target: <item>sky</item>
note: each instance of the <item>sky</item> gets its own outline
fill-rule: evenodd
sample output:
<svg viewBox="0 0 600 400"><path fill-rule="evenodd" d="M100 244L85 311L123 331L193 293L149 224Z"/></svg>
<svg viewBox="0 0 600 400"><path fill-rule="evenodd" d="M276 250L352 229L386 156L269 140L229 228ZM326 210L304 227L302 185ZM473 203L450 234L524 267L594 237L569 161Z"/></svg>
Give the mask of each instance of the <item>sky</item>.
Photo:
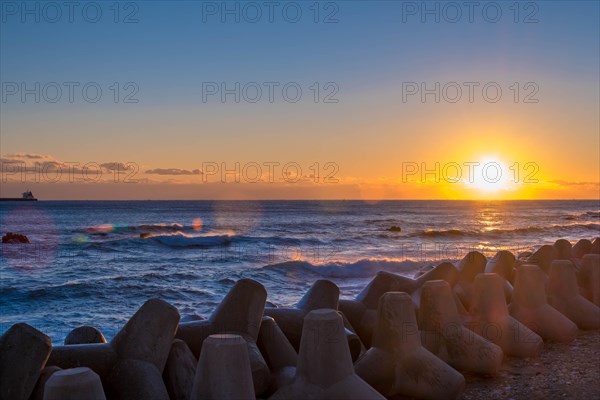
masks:
<svg viewBox="0 0 600 400"><path fill-rule="evenodd" d="M29 188L41 199L595 199L600 198L600 10L598 1L475 2L470 9L466 2L344 1L207 2L203 1L63 2L1 1L0 6L0 116L1 196L15 196Z"/></svg>

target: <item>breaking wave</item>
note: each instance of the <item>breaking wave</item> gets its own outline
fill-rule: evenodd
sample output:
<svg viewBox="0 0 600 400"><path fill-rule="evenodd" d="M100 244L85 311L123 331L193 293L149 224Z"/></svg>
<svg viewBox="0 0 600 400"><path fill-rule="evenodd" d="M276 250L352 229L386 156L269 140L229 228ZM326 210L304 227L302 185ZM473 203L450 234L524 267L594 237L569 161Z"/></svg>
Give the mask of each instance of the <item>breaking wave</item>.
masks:
<svg viewBox="0 0 600 400"><path fill-rule="evenodd" d="M103 235L110 233L125 233L148 232L178 232L192 229L192 227L187 227L178 223L157 223L153 224L127 225L109 224L105 224L90 226L85 229L86 233L94 235L94 234Z"/></svg>
<svg viewBox="0 0 600 400"><path fill-rule="evenodd" d="M490 236L494 237L508 235L538 233L563 233L571 231L582 230L600 231L600 224L596 223L589 223L585 224L574 224L545 226L531 226L523 228L508 229L474 230L451 229L447 230L427 230L407 235L409 237L440 238L469 237L476 237L478 238Z"/></svg>
<svg viewBox="0 0 600 400"><path fill-rule="evenodd" d="M146 239L157 241L162 244L171 247L183 248L190 247L212 247L226 245L231 243L233 236L229 235L215 235L195 236L186 234L181 232L170 234L163 234L146 236Z"/></svg>
<svg viewBox="0 0 600 400"><path fill-rule="evenodd" d="M307 261L290 261L267 265L261 268L264 270L273 271L286 274L301 273L309 273L323 277L342 278L368 278L383 270L398 273L404 275L411 276L423 266L428 263L409 260L405 260L401 261L385 259L361 259L354 262L335 261L315 264Z"/></svg>

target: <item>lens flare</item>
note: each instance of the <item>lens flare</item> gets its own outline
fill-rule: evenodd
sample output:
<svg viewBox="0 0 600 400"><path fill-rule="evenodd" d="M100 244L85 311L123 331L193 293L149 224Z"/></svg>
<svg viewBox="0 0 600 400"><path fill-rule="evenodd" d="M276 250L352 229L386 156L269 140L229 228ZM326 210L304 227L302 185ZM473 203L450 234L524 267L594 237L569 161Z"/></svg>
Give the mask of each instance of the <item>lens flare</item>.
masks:
<svg viewBox="0 0 600 400"><path fill-rule="evenodd" d="M74 236L73 234L72 241L74 243L81 244L86 243L89 241L89 237L87 235L83 234L75 234Z"/></svg>
<svg viewBox="0 0 600 400"><path fill-rule="evenodd" d="M102 224L100 225L94 226L87 229L89 233L107 233L111 232L115 230L115 226L112 224Z"/></svg>

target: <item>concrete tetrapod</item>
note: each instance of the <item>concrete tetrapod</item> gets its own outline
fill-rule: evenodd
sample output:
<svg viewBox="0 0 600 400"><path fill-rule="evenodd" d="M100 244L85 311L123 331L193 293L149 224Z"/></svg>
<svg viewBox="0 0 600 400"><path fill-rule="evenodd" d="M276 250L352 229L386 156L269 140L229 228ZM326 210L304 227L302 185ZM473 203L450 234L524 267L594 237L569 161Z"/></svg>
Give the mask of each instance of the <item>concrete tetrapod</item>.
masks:
<svg viewBox="0 0 600 400"><path fill-rule="evenodd" d="M448 262L442 262L434 267L430 270L421 274L415 278L415 284L413 290L413 292L420 289L423 285L426 282L434 280L443 280L449 283L452 288L457 282L459 278L459 271L452 263Z"/></svg>
<svg viewBox="0 0 600 400"><path fill-rule="evenodd" d="M279 389L270 399L275 400L336 399L359 400L384 400L384 397L355 374L349 348L345 335L343 319L335 309L319 309L310 312L305 318L303 329L296 373L294 379L288 384Z"/></svg>
<svg viewBox="0 0 600 400"><path fill-rule="evenodd" d="M380 297L377 315L377 323L373 337L373 345L355 364L355 371L359 376L386 397L398 395L422 399L454 399L459 397L465 386L465 379L460 373L422 347L413 304L411 296L403 292L389 292Z"/></svg>
<svg viewBox="0 0 600 400"><path fill-rule="evenodd" d="M520 261L524 261L528 258L533 254L531 251L525 251L523 252L519 252L517 256L517 259Z"/></svg>
<svg viewBox="0 0 600 400"><path fill-rule="evenodd" d="M172 345L163 373L163 378L170 400L189 400L192 392L197 363L196 359L184 341L175 338Z"/></svg>
<svg viewBox="0 0 600 400"><path fill-rule="evenodd" d="M411 296L415 307L416 313L420 307L421 292L423 283L433 280L443 280L449 283L449 284L452 289L458 281L459 277L459 272L453 264L449 262L444 262L435 267L436 273L432 273L426 276L427 279L420 282L420 286L412 292ZM468 314L458 295L453 290L452 294L461 319L466 319Z"/></svg>
<svg viewBox="0 0 600 400"><path fill-rule="evenodd" d="M548 285L548 300L549 304L567 317L577 325L580 329L585 330L600 329L600 308L580 295L575 271L575 267L571 261L563 260L556 260L552 263Z"/></svg>
<svg viewBox="0 0 600 400"><path fill-rule="evenodd" d="M557 257L557 252L554 246L550 245L543 245L530 256L527 259L527 264L537 265L542 271L548 274L550 269L551 264Z"/></svg>
<svg viewBox="0 0 600 400"><path fill-rule="evenodd" d="M168 399L168 395L161 377L179 321L179 313L175 307L159 299L147 300L109 343L68 345L54 347L47 364L66 369L83 366L89 368L99 375L103 383L107 397L118 399L140 398L149 399Z"/></svg>
<svg viewBox="0 0 600 400"><path fill-rule="evenodd" d="M470 311L472 319L467 326L479 335L501 347L505 355L524 358L539 356L544 342L541 337L524 325L509 315L507 305L504 298L503 283L504 279L495 273L485 273L478 275L475 279L473 302Z"/></svg>
<svg viewBox="0 0 600 400"><path fill-rule="evenodd" d="M333 282L326 280L317 280L297 304L294 308L265 308L264 315L274 318L278 325L295 349L299 349L305 316L312 310L324 308L328 308L337 310L339 301L339 288ZM353 359L358 358L364 348L359 336L352 330L356 327L346 325L346 335Z"/></svg>
<svg viewBox="0 0 600 400"><path fill-rule="evenodd" d="M116 364L109 378L109 388L111 391L106 393L108 398L125 400L130 399L159 400L165 400L169 399L168 393L164 384L161 373L154 365L148 362L132 359L125 359Z"/></svg>
<svg viewBox="0 0 600 400"><path fill-rule="evenodd" d="M452 287L458 279L458 272L454 266L448 262L444 262L425 272L415 279L408 278L403 276L384 271L380 271L362 291L357 296L354 300L341 300L339 305L340 309L348 319L366 346L370 347L373 330L377 320L376 316L379 299L384 293L393 291L400 292L413 293L417 296L420 288L424 283L430 280L437 280L442 279L447 281ZM418 299L414 302L418 305Z"/></svg>
<svg viewBox="0 0 600 400"><path fill-rule="evenodd" d="M446 281L431 281L424 284L421 293L421 306L418 313L418 325L421 330L421 337L423 346L447 363L458 370L484 374L494 374L498 372L503 356L501 348L466 328L462 323L452 296L451 288Z"/></svg>
<svg viewBox="0 0 600 400"><path fill-rule="evenodd" d="M253 384L256 395L260 395L268 388L270 372L266 362L256 344L263 314L267 293L263 285L251 279L242 279L237 281L214 311L208 320L197 321L180 324L176 337L186 342L195 357L199 358L203 342L209 335L226 333L240 335L246 342L253 380Z"/></svg>
<svg viewBox="0 0 600 400"><path fill-rule="evenodd" d="M517 269L517 273L513 295L513 300L509 306L509 311L510 315L525 325L540 336L546 341L565 342L570 342L574 339L577 332L577 326L569 319L547 303L545 287L546 274L536 265L523 264Z"/></svg>
<svg viewBox="0 0 600 400"><path fill-rule="evenodd" d="M579 286L581 287L581 292L584 297L591 301L596 305L600 307L600 254L591 254L583 255L581 268L578 275Z"/></svg>
<svg viewBox="0 0 600 400"><path fill-rule="evenodd" d="M180 316L176 308L162 300L154 299L146 302L113 338L110 343L119 357L119 361L109 376L111 393L117 393L122 399L127 399L137 397L148 399L167 399L168 395L162 379L162 372L166 363L178 324Z"/></svg>
<svg viewBox="0 0 600 400"><path fill-rule="evenodd" d="M473 285L475 277L480 273L483 273L486 267L487 261L486 257L482 253L475 251L471 251L460 261L457 267L459 273L459 277L457 282L453 289L466 309L468 310L470 307L473 290Z"/></svg>
<svg viewBox="0 0 600 400"><path fill-rule="evenodd" d="M499 250L492 258L488 260L485 269L485 273L497 273L502 279L502 283L504 295L507 303L510 303L512 297L512 293L514 289L512 283L516 262L514 254L506 250Z"/></svg>
<svg viewBox="0 0 600 400"><path fill-rule="evenodd" d="M9 328L0 338L0 400L27 400L31 394L51 352L52 345L49 337L31 326L24 323L17 323Z"/></svg>
<svg viewBox="0 0 600 400"><path fill-rule="evenodd" d="M48 366L43 369L32 393L28 400L43 400L44 392L45 385L49 378L56 372L62 370L58 367L54 366Z"/></svg>
<svg viewBox="0 0 600 400"><path fill-rule="evenodd" d="M85 367L79 367L71 369L61 370L51 375L45 385L43 400L79 400L83 399L90 400L106 400L102 384L99 376L90 369Z"/></svg>
<svg viewBox="0 0 600 400"><path fill-rule="evenodd" d="M593 249L593 245L591 241L587 239L581 239L573 246L572 251L572 256L575 258L581 258L585 255L591 253Z"/></svg>
<svg viewBox="0 0 600 400"><path fill-rule="evenodd" d="M516 265L516 259L513 253L507 250L500 250L491 258L487 262L484 271L486 273L495 273L509 282L513 274L513 271Z"/></svg>
<svg viewBox="0 0 600 400"><path fill-rule="evenodd" d="M570 242L568 240L564 239L560 239L556 240L553 246L555 248L556 252L556 259L561 260L567 260L571 259L572 255L572 246Z"/></svg>
<svg viewBox="0 0 600 400"><path fill-rule="evenodd" d="M358 294L354 300L340 300L339 304L339 308L348 319L363 343L368 348L371 344L371 339L376 320L376 311L379 298L385 293L391 291L407 291L412 292L416 286L415 280L407 278L385 271L380 271L375 276L363 290Z"/></svg>
<svg viewBox="0 0 600 400"><path fill-rule="evenodd" d="M591 249L590 254L600 254L600 237L597 237L593 240Z"/></svg>
<svg viewBox="0 0 600 400"><path fill-rule="evenodd" d="M293 378L295 374L297 362L297 353L285 335L272 317L265 316L262 320L257 344L266 361L271 371L270 393L272 394L277 389L290 382Z"/></svg>
<svg viewBox="0 0 600 400"><path fill-rule="evenodd" d="M107 343L105 338L101 331L94 327L90 326L81 326L71 331L66 337L64 341L65 345L83 344L102 343Z"/></svg>
<svg viewBox="0 0 600 400"><path fill-rule="evenodd" d="M203 342L194 380L191 400L224 400L228 399L243 400L254 400L255 398L247 345L245 339L238 335L232 334L215 334L208 337Z"/></svg>

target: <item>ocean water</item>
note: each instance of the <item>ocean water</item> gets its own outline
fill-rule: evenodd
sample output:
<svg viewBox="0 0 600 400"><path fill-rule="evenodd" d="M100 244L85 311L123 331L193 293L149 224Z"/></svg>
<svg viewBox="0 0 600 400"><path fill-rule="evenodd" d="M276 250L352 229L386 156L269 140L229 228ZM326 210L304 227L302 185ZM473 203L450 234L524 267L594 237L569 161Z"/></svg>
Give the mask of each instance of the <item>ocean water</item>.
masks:
<svg viewBox="0 0 600 400"><path fill-rule="evenodd" d="M239 278L254 278L267 288L269 301L280 306L293 305L316 279L330 279L340 286L342 299L354 297L380 269L411 276L421 267L447 260L455 262L474 249L490 257L503 248L517 253L531 250L560 238L575 241L582 238L592 239L600 235L600 201L589 201L390 201L374 202L352 201L72 201L0 202L0 232L20 232L30 238L31 244L4 244L0 249L0 334L16 322L26 322L49 334L55 344L61 343L70 330L83 324L98 326L109 340L144 301L152 297L162 298L178 308L184 322L207 316ZM390 231L391 226L401 227L401 231Z"/></svg>

